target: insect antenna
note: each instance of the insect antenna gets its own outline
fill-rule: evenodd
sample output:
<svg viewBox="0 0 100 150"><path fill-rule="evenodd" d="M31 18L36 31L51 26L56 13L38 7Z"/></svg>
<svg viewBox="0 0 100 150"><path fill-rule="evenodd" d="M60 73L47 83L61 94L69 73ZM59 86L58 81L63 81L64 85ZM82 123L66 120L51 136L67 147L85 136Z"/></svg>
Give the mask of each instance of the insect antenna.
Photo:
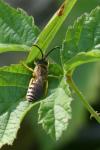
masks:
<svg viewBox="0 0 100 150"><path fill-rule="evenodd" d="M40 50L42 57L43 60L44 55L42 51L42 50L38 45L34 44L35 45L31 45L36 47Z"/></svg>
<svg viewBox="0 0 100 150"><path fill-rule="evenodd" d="M58 48L60 48L60 46L57 46L55 47L48 52L44 57L45 58L47 58L49 54L53 51Z"/></svg>

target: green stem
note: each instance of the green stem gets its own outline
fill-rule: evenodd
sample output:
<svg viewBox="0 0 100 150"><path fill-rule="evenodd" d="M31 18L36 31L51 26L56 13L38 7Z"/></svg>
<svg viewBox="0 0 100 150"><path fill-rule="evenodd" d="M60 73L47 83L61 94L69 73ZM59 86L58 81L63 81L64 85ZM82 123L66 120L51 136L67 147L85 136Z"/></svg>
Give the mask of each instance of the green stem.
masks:
<svg viewBox="0 0 100 150"><path fill-rule="evenodd" d="M60 30L61 26L67 17L73 7L77 1L78 0L64 0L63 4L61 6L50 20L43 30L38 37L36 43L34 44L37 44L43 51L44 52L45 52L53 40L58 31ZM39 55L39 51L37 51L37 48L33 47L32 47L27 59L27 63L31 63L35 58L36 57Z"/></svg>
<svg viewBox="0 0 100 150"><path fill-rule="evenodd" d="M91 116L92 116L96 119L99 124L100 122L100 118L98 114L90 105L83 95L77 87L72 79L72 77L73 76L69 75L67 77L67 82L68 82L70 86L80 98L80 99L89 112L90 112Z"/></svg>

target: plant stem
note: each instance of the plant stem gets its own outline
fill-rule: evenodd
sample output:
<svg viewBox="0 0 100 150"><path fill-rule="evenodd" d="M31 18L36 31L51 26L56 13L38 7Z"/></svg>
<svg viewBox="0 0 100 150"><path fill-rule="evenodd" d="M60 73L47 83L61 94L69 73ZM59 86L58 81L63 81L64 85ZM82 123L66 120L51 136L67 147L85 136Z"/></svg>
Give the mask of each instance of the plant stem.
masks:
<svg viewBox="0 0 100 150"><path fill-rule="evenodd" d="M98 121L96 122L100 123L100 118L98 114L90 105L83 95L75 84L73 80L71 75L68 74L67 77L67 82L68 82L70 86L80 98L80 99L84 105L90 113L92 117L93 117Z"/></svg>
<svg viewBox="0 0 100 150"><path fill-rule="evenodd" d="M39 46L43 51L45 54L45 52L50 45L58 31L60 30L61 26L67 17L70 12L77 1L78 0L64 0L63 4L61 6L50 20L43 30L38 37L36 42L35 44ZM32 47L27 59L27 63L31 63L39 54L39 50L38 52L37 49L34 47Z"/></svg>

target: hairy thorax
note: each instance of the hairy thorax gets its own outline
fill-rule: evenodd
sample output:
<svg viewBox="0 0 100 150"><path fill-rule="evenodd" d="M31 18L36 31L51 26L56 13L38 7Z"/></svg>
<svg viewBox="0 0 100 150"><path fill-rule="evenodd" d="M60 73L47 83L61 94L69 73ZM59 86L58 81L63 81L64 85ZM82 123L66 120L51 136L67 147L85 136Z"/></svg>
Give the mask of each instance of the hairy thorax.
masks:
<svg viewBox="0 0 100 150"><path fill-rule="evenodd" d="M35 79L43 78L42 79L46 80L48 75L48 67L44 65L39 65L41 64L37 65L34 69L33 76Z"/></svg>

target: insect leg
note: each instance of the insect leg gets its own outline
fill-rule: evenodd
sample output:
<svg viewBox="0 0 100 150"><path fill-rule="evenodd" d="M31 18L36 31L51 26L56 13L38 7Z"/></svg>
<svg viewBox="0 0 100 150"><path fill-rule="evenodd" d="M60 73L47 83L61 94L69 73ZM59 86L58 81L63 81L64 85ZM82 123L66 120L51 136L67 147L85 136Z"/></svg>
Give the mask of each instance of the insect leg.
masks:
<svg viewBox="0 0 100 150"><path fill-rule="evenodd" d="M35 71L23 62L20 63L28 70L32 72L33 72Z"/></svg>
<svg viewBox="0 0 100 150"><path fill-rule="evenodd" d="M47 96L48 86L48 81L45 81L45 91L44 96L46 97Z"/></svg>
<svg viewBox="0 0 100 150"><path fill-rule="evenodd" d="M29 88L32 84L34 79L32 77L29 83Z"/></svg>

